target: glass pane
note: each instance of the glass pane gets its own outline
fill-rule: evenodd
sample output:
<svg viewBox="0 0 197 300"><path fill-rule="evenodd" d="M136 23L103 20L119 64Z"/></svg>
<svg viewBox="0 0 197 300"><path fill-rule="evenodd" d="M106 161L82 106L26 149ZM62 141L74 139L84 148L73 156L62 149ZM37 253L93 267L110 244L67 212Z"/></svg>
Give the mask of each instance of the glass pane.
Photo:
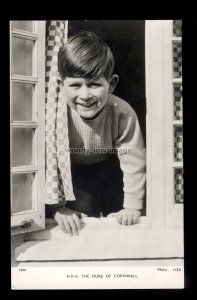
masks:
<svg viewBox="0 0 197 300"><path fill-rule="evenodd" d="M182 99L182 85L174 85L174 120L181 120L183 117Z"/></svg>
<svg viewBox="0 0 197 300"><path fill-rule="evenodd" d="M16 121L33 121L33 96L34 86L31 84L14 82L13 85L12 99L13 99L12 105L13 109L13 120Z"/></svg>
<svg viewBox="0 0 197 300"><path fill-rule="evenodd" d="M34 209L35 199L35 188L34 186L35 174L29 173L27 174L13 174L12 177L12 205L11 210L12 214L15 213L23 211L30 210Z"/></svg>
<svg viewBox="0 0 197 300"><path fill-rule="evenodd" d="M26 31L33 32L33 21L27 21L23 20L25 21L12 21L13 28L12 26L13 30L14 29Z"/></svg>
<svg viewBox="0 0 197 300"><path fill-rule="evenodd" d="M175 169L174 172L174 178L175 194L175 203L182 203L184 202L183 187L184 189L183 178L183 169L181 168L179 169Z"/></svg>
<svg viewBox="0 0 197 300"><path fill-rule="evenodd" d="M13 167L18 166L33 165L34 161L33 152L33 137L35 133L35 129L19 128L13 128L12 135L13 133L12 140L12 165Z"/></svg>
<svg viewBox="0 0 197 300"><path fill-rule="evenodd" d="M177 78L182 76L182 46L181 42L174 42L173 45L173 72L174 78Z"/></svg>
<svg viewBox="0 0 197 300"><path fill-rule="evenodd" d="M13 74L17 75L32 76L32 71L33 53L33 49L34 43L33 41L15 37L13 37Z"/></svg>
<svg viewBox="0 0 197 300"><path fill-rule="evenodd" d="M181 37L182 33L182 20L174 20L173 23L173 35L176 37Z"/></svg>
<svg viewBox="0 0 197 300"><path fill-rule="evenodd" d="M182 127L175 127L174 130L174 158L175 162L183 161L183 132Z"/></svg>

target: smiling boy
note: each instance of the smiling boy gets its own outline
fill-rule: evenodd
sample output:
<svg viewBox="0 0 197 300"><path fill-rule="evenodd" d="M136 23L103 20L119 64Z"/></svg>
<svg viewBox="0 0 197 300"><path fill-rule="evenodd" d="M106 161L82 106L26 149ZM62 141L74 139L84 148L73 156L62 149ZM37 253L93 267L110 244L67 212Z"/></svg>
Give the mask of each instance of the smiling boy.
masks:
<svg viewBox="0 0 197 300"><path fill-rule="evenodd" d="M118 75L114 74L114 60L112 52L106 43L93 32L82 32L68 39L68 42L61 47L58 57L58 66L62 81L64 97L68 107L68 119L69 141L71 164L72 181L76 201L67 201L66 206L55 211L54 217L63 231L71 235L77 234L81 228L81 221L80 216L98 216L101 212L105 216L116 217L118 222L123 225L130 225L139 222L145 191L145 148L138 120L134 111L127 102L112 94L118 81Z"/></svg>

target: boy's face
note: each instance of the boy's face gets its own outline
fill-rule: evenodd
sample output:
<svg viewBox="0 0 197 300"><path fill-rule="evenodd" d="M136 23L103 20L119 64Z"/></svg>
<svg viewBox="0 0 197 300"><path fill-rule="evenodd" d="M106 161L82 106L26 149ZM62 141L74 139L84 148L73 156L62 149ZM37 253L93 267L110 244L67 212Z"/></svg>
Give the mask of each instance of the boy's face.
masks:
<svg viewBox="0 0 197 300"><path fill-rule="evenodd" d="M88 80L84 78L68 77L64 80L64 93L66 97L67 103L71 108L78 112L81 117L89 119L94 117L99 114L99 113L106 104L108 99L109 92L111 92L114 79L109 82L103 76L95 80Z"/></svg>

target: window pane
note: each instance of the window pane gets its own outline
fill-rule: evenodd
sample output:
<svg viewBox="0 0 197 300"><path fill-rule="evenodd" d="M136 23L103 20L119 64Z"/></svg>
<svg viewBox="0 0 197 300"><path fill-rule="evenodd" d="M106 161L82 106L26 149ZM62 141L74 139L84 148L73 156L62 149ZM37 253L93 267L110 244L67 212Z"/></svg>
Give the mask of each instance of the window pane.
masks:
<svg viewBox="0 0 197 300"><path fill-rule="evenodd" d="M31 84L14 82L13 85L12 99L13 99L12 105L13 111L13 120L16 121L33 121L33 96L34 86Z"/></svg>
<svg viewBox="0 0 197 300"><path fill-rule="evenodd" d="M33 165L34 161L33 152L33 137L35 133L35 129L19 128L13 128L12 145L12 165L13 167L18 166Z"/></svg>
<svg viewBox="0 0 197 300"><path fill-rule="evenodd" d="M182 168L180 169L175 169L174 172L174 177L175 193L175 203L182 203L184 202L183 187L183 170Z"/></svg>
<svg viewBox="0 0 197 300"><path fill-rule="evenodd" d="M173 23L173 35L176 37L181 37L182 33L182 20L174 20Z"/></svg>
<svg viewBox="0 0 197 300"><path fill-rule="evenodd" d="M33 41L20 38L13 37L13 74L17 75L32 76L32 68L33 54L33 50L34 42Z"/></svg>
<svg viewBox="0 0 197 300"><path fill-rule="evenodd" d="M30 210L34 209L35 199L35 183L34 185L35 178L35 174L29 173L27 174L13 174L12 177L12 205L11 210L12 214L15 213L23 211Z"/></svg>
<svg viewBox="0 0 197 300"><path fill-rule="evenodd" d="M26 31L33 32L33 21L12 21L13 27L13 29L16 29Z"/></svg>
<svg viewBox="0 0 197 300"><path fill-rule="evenodd" d="M182 46L181 42L174 42L173 45L173 72L174 78L178 78L182 76Z"/></svg>
<svg viewBox="0 0 197 300"><path fill-rule="evenodd" d="M175 127L174 130L174 161L177 162L183 161L183 132L182 127Z"/></svg>
<svg viewBox="0 0 197 300"><path fill-rule="evenodd" d="M178 85L174 85L174 120L181 120L183 116L182 101L182 86L177 84Z"/></svg>

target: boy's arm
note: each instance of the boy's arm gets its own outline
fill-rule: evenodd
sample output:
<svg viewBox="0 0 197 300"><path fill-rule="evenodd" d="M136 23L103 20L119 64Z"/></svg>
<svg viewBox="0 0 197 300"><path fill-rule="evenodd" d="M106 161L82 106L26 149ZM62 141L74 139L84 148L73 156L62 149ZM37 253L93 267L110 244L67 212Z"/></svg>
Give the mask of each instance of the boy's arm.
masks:
<svg viewBox="0 0 197 300"><path fill-rule="evenodd" d="M118 151L118 155L120 162L120 166L123 172L124 192L124 202L123 207L130 209L139 210L143 208L143 202L145 191L145 181L146 177L145 170L146 160L144 143L138 120L136 115L132 108L128 106L124 117L122 117L119 123L119 138L116 140L115 145Z"/></svg>

